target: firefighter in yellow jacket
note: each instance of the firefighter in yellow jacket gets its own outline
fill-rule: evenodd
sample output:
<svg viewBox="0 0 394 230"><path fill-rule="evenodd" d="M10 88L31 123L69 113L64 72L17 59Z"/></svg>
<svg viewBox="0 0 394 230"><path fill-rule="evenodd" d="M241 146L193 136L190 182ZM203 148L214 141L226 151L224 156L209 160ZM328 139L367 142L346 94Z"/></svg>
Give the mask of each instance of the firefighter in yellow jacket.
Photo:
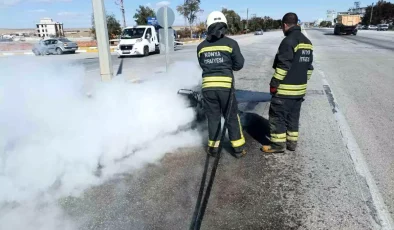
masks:
<svg viewBox="0 0 394 230"><path fill-rule="evenodd" d="M235 96L231 94L231 89L234 78L233 71L238 71L242 69L244 65L244 58L236 41L226 36L225 35L227 27L227 21L225 15L221 12L215 11L210 13L207 19L207 38L197 46L197 56L202 72L203 83L202 84L202 93L204 101L205 111L207 116L209 137L208 144L208 153L214 156L217 152L220 139L221 123L221 117L225 115L227 111L231 96L233 101L229 116L229 120L227 126L230 140L235 153L238 157L247 154L244 149L245 139L243 134L239 116L237 102Z"/></svg>
<svg viewBox="0 0 394 230"><path fill-rule="evenodd" d="M273 67L275 71L270 83L270 92L272 96L269 113L269 123L271 140L271 144L262 146L262 152L273 153L284 152L286 148L291 151L296 150L299 133L299 122L301 106L305 96L307 87L307 82L310 78L313 70L312 61L313 63L313 47L311 41L302 33L299 24L297 26L298 18L295 13L286 13L282 20L282 28L285 36L280 45L274 61Z"/></svg>

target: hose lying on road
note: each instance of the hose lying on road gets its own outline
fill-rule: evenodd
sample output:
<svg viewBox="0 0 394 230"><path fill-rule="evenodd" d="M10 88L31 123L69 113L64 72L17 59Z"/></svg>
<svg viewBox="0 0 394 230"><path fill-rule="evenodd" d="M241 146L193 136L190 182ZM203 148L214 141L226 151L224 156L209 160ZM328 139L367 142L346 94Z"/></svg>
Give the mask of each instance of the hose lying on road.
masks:
<svg viewBox="0 0 394 230"><path fill-rule="evenodd" d="M225 120L223 129L221 133L221 136L218 148L218 152L215 157L214 164L212 168L208 184L205 193L204 197L203 197L208 169L210 157L207 153L203 174L202 177L198 196L190 227L190 230L199 230L201 226L210 195L214 181L218 165L221 155L222 148L222 144L224 140L227 125L232 107L234 95L234 81L232 81L231 89L230 90L229 101L227 109L225 116Z"/></svg>

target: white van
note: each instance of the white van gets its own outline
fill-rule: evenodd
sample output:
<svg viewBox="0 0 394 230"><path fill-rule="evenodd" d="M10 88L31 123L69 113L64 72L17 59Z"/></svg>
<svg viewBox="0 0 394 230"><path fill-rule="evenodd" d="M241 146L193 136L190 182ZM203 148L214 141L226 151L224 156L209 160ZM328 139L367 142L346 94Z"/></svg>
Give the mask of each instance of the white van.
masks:
<svg viewBox="0 0 394 230"><path fill-rule="evenodd" d="M140 25L142 26L128 27L123 29L118 46L115 50L119 57L138 55L142 55L147 56L151 53L160 53L159 46L159 42L157 33L155 27L150 25Z"/></svg>

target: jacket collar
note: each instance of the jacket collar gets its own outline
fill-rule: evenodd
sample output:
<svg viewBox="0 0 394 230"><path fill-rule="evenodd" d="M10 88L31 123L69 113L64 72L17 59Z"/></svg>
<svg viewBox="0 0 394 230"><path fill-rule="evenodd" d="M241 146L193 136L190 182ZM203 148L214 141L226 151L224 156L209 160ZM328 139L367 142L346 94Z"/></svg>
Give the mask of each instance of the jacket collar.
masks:
<svg viewBox="0 0 394 230"><path fill-rule="evenodd" d="M285 32L285 36L287 36L296 31L301 31L301 27L297 25L295 26L294 26L290 28Z"/></svg>

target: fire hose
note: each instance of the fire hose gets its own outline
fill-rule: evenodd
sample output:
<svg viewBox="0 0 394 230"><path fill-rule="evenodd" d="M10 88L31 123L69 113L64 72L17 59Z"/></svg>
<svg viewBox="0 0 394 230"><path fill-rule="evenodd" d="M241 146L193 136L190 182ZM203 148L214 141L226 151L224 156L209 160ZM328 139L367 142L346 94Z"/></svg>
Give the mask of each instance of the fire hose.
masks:
<svg viewBox="0 0 394 230"><path fill-rule="evenodd" d="M217 154L214 157L214 163L211 172L206 190L205 191L205 187L207 176L210 159L210 155L207 154L205 162L203 174L202 175L200 187L192 219L189 230L199 230L201 226L210 195L213 186L216 173L221 155L222 148L222 142L223 144L231 109L233 105L233 98L235 97L234 92L234 81L232 81L229 98L229 100L225 116L225 120L223 130L222 130ZM198 95L192 94L193 97L198 98Z"/></svg>

